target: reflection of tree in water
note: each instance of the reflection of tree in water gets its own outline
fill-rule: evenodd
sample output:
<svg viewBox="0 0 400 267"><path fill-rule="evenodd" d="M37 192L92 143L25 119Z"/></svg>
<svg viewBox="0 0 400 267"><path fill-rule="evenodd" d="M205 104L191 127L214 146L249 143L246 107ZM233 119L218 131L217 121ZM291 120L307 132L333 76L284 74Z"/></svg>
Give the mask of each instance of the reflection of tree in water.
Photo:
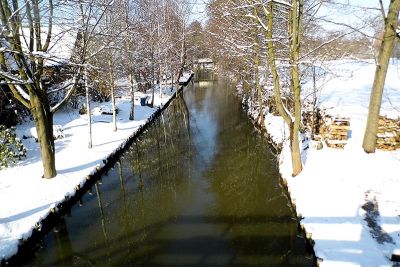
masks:
<svg viewBox="0 0 400 267"><path fill-rule="evenodd" d="M62 218L59 222L57 226L53 229L53 233L55 241L56 253L56 261L57 265L62 266L68 266L72 265L73 261L73 252L70 239L69 239L67 227L64 218Z"/></svg>
<svg viewBox="0 0 400 267"><path fill-rule="evenodd" d="M142 177L147 177L143 181L144 187L158 190L173 186L180 177L185 177L187 164L186 160L188 156L187 149L190 145L188 138L187 129L185 126L183 113L180 103L182 100L178 99L162 114L161 118L157 119L154 126L150 128L142 138L127 152L123 163L133 172L139 176L138 171ZM145 192L150 193L150 191L145 189Z"/></svg>
<svg viewBox="0 0 400 267"><path fill-rule="evenodd" d="M90 200L81 207L83 213L90 211L91 216L90 220L96 222L82 234L86 237L81 244L75 244L76 249L80 249L80 254L73 251L73 245L68 234L65 222L60 222L59 231L54 233L54 238L56 253L54 261L46 258L45 262L62 266L113 266L124 265L134 262L139 264L150 261L157 251L162 249L159 238L159 234L166 225L175 221L180 208L180 203L185 203L186 196L177 192L187 192L189 173L190 144L187 109L181 98L174 101L168 109L163 112L163 118L159 118L124 155L122 160L116 163L115 169L110 171L107 177L102 177L102 182L94 185L93 196L86 195ZM96 260L90 262L89 257Z"/></svg>
<svg viewBox="0 0 400 267"><path fill-rule="evenodd" d="M72 217L66 219L70 233L64 228L52 237L53 248L44 250L45 257L37 259L38 265L97 266L123 266L130 265L165 266L177 258L167 258L179 255L179 259L184 261L191 257L191 266L205 266L209 262L220 261L228 266L267 266L282 265L288 256L282 254L291 249L291 238L295 235L296 226L290 218L291 214L277 178L276 167L264 144L247 123L245 115L231 115L232 108L216 112L207 119L217 123L216 134L217 154L213 162L204 164L199 157L203 148L196 142L204 140L196 135L192 145L190 133L197 130L190 128L188 110L182 98L176 100L130 148L102 181L94 186L93 195L86 194L83 198L83 207L73 207ZM200 103L194 94L190 110L207 109L218 103L208 100L206 105ZM190 169L203 170L209 167L208 180ZM204 90L199 93L201 99L215 96ZM230 97L222 91L222 101L230 101ZM180 263L172 266L186 266ZM192 119L193 127L198 126ZM197 146L200 151L193 151ZM187 97L192 97L188 91Z"/></svg>
<svg viewBox="0 0 400 267"><path fill-rule="evenodd" d="M95 266L95 262L85 255L74 250L70 239L66 222L64 217L60 218L51 233L51 235L54 239L54 248L55 246L54 257L50 260L39 256L34 264L29 264L29 266L58 266L62 267L79 266Z"/></svg>
<svg viewBox="0 0 400 267"><path fill-rule="evenodd" d="M99 183L97 182L96 181L95 186L97 199L100 216L102 232L103 233L104 241L106 248L107 255L108 265L110 265L110 252L109 254L110 249L110 245L109 238L106 226L106 221L105 217L104 208L102 197L99 187Z"/></svg>
<svg viewBox="0 0 400 267"><path fill-rule="evenodd" d="M281 256L282 251L292 250L295 242L297 225L290 209L288 200L280 184L274 155L269 151L266 142L257 134L253 133L253 127L242 127L248 123L243 113L238 117L225 117L218 136L219 140L216 142L219 146L212 165L207 174L211 190L215 197L215 213L225 219L228 226L224 233L224 237L231 240L238 253L234 262L240 262L245 259L260 264L267 259L268 264L283 266L290 264L285 256Z"/></svg>
<svg viewBox="0 0 400 267"><path fill-rule="evenodd" d="M178 99L163 113L163 117L156 120L154 125L136 142L131 146L130 150L125 153L122 161L117 166L120 196L118 201L109 200L104 212L106 217L114 216L105 220L111 222L108 228L111 246L110 250L113 260L113 264L120 264L134 260L139 263L148 261L151 257L154 250L159 249L159 244L156 244L153 238L165 224L172 221L177 217L180 200L177 191L186 191L182 188L187 187L189 149L190 143L187 120L188 116L182 103L183 99ZM126 247L129 246L129 254Z"/></svg>
<svg viewBox="0 0 400 267"><path fill-rule="evenodd" d="M119 181L120 179L120 186L121 198L120 196L122 210L121 221L122 228L124 237L125 237L125 242L127 242L127 252L130 253L130 248L132 244L128 236L129 223L131 219L131 217L129 213L127 200L125 184L125 179L122 172L122 166L120 161L117 162Z"/></svg>

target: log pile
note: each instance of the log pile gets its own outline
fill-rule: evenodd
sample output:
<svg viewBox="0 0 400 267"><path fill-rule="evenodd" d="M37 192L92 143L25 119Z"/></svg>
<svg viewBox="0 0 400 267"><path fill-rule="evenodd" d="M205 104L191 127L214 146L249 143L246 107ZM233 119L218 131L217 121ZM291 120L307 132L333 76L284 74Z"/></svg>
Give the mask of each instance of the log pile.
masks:
<svg viewBox="0 0 400 267"><path fill-rule="evenodd" d="M379 149L389 151L400 149L400 119L397 120L388 118L383 116L380 116L378 124L377 141L377 149Z"/></svg>
<svg viewBox="0 0 400 267"><path fill-rule="evenodd" d="M324 126L323 113L318 107L315 111L314 117L313 115L313 111L309 111L303 112L302 117L303 121L302 122L305 128L309 130L312 134L312 139L317 141L321 140L321 127L323 127Z"/></svg>
<svg viewBox="0 0 400 267"><path fill-rule="evenodd" d="M325 115L324 120L325 123L323 127L321 127L321 134L325 140L326 145L331 148L343 148L347 144L348 136L348 132L350 129L350 119L341 117L332 117L328 115Z"/></svg>
<svg viewBox="0 0 400 267"><path fill-rule="evenodd" d="M313 123L312 112L303 113L303 123L308 129L313 130L313 140L318 141L325 141L326 145L331 148L343 148L347 144L348 136L348 132L350 129L350 119L342 117L333 117L330 115L325 113L323 110L317 109L314 118L315 122Z"/></svg>
<svg viewBox="0 0 400 267"><path fill-rule="evenodd" d="M333 117L325 113L324 110L317 109L314 119L315 123L312 122L312 112L303 112L303 125L311 131L313 130L313 140L320 141L324 141L328 147L335 148L343 148L347 144L348 136L348 132L350 129L350 122L349 118L337 117ZM390 119L381 115L379 119L377 138L377 149L388 151L400 149L400 118L396 119Z"/></svg>

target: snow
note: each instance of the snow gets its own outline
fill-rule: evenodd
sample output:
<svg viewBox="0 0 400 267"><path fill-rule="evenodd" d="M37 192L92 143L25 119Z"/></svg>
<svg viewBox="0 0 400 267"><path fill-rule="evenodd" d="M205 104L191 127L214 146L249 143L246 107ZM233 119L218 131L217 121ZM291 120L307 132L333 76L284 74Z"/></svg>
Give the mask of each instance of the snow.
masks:
<svg viewBox="0 0 400 267"><path fill-rule="evenodd" d="M329 113L333 115L337 114L341 114L358 122L366 119L365 116L368 113L369 99L375 71L375 65L373 61L366 61L355 64L351 61L342 60L330 64L331 70L335 73L339 73L341 77L334 78L323 88L320 100L324 107L330 109ZM381 115L386 115L391 118L397 118L400 114L400 107L398 104L400 101L399 86L400 68L399 61L391 62L391 67L388 72L385 85L382 104ZM355 94L354 98L348 95L353 89Z"/></svg>
<svg viewBox="0 0 400 267"><path fill-rule="evenodd" d="M36 132L36 127L32 127L25 129L22 136L24 139L33 138L36 140L38 139L37 130ZM62 125L53 125L53 135L55 139L60 139L65 137L64 134L64 130Z"/></svg>
<svg viewBox="0 0 400 267"><path fill-rule="evenodd" d="M52 66L67 62L70 60L74 49L77 36L77 30L73 28L69 27L67 23L64 25L52 25L52 36L48 51L46 53L39 51L34 51L32 54L35 56L45 58L45 66ZM41 34L41 40L44 44L48 34L48 29L43 26ZM21 32L23 36L28 37L30 33L29 32L29 28L22 28ZM28 47L26 42L22 41L23 51L29 51ZM28 40L30 38L24 38Z"/></svg>
<svg viewBox="0 0 400 267"><path fill-rule="evenodd" d="M368 111L369 101L375 70L375 62L369 61L342 60L329 62L327 66L329 71L327 79L317 85L322 87L319 100L319 106L326 109L330 115L350 118L350 137L344 149L336 149L325 147L321 150L317 150L315 141L305 142L301 147L310 147L302 152L303 170L297 177L291 177L291 158L288 140L288 131L281 118L267 113L265 119L266 129L275 143L284 142L279 161L282 178L286 180L293 203L295 203L298 216L304 218L299 222L315 243L314 250L320 266L393 266L390 260L393 251L400 248L400 195L399 191L400 175L400 151L378 151L373 154L367 154L361 149ZM391 61L386 80L382 103L381 114L393 118L400 118L400 61ZM366 219L367 213L363 206L373 197L376 201L378 209L377 228L382 235L386 235L393 241L380 243L374 237ZM309 94L312 84L307 82L303 87L303 97ZM252 116L257 118L257 111L252 111Z"/></svg>
<svg viewBox="0 0 400 267"><path fill-rule="evenodd" d="M111 103L106 103L108 104L98 106L96 107L92 110L91 114L96 115L112 115L113 112Z"/></svg>
<svg viewBox="0 0 400 267"><path fill-rule="evenodd" d="M192 72L186 72L182 74L182 78L181 76L179 80L180 83L184 83L188 81L193 74Z"/></svg>
<svg viewBox="0 0 400 267"><path fill-rule="evenodd" d="M30 101L30 97L28 93L26 93L22 87L20 85L16 84L15 87L18 92L25 100Z"/></svg>
<svg viewBox="0 0 400 267"><path fill-rule="evenodd" d="M119 148L123 146L129 137L133 136L139 128L148 122L148 118L168 101L175 92L169 88L163 92L162 98L155 92L154 108L140 105L139 98L135 97L135 121L129 121L130 103L129 93L117 100L116 104L119 111L117 118L118 131L113 133L112 116L95 113L92 117L93 148L88 150L88 132L87 123L88 117L84 115L79 115L78 110L63 111L54 115L54 123L56 128L63 132L64 138L55 140L56 154L56 167L58 174L54 179L41 179L43 172L38 143L32 138L22 140L28 151L27 158L6 169L0 171L0 227L0 260L6 260L17 253L19 241L30 237L35 226L50 213L51 209L56 207L60 203L75 194L76 187L85 183L87 176L96 172L96 168L103 166L103 160ZM20 137L34 126L33 121L17 126L17 133ZM95 109L101 105L97 103L93 103ZM146 94L151 96L151 91Z"/></svg>

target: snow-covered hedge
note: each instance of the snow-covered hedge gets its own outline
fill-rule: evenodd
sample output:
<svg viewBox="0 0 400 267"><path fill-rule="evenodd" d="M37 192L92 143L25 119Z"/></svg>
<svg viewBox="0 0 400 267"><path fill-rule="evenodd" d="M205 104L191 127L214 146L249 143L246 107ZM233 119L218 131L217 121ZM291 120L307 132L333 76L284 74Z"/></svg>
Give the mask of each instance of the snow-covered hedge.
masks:
<svg viewBox="0 0 400 267"><path fill-rule="evenodd" d="M23 145L20 139L16 137L15 127L8 128L4 125L0 125L0 169L8 167L9 163L15 163L17 159L21 159L21 157L25 157L27 152L26 148Z"/></svg>

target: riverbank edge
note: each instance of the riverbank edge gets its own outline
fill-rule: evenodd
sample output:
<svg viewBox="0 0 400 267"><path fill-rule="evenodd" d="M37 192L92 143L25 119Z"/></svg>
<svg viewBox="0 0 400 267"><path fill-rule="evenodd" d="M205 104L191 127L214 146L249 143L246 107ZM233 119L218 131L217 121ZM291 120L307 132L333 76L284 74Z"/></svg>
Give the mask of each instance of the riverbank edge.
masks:
<svg viewBox="0 0 400 267"><path fill-rule="evenodd" d="M312 234L305 229L304 225L301 221L303 218L301 214L297 211L296 202L294 198L292 197L288 183L288 181L282 175L279 171L279 181L284 190L285 193L289 200L292 212L296 214L296 217L298 229L305 241L305 245L307 252L311 253L313 257L314 262L316 266L320 266L321 259L317 257L314 248L315 242L312 238ZM243 101L243 97L236 90L236 96L240 99L242 106L243 110L246 112L248 117L257 131L264 137L266 138L268 143L272 146L277 154L280 155L282 150L282 144L275 143L271 136L268 132L266 128L260 126L259 122L252 116L250 112L247 111L251 108L247 105L247 101ZM278 163L279 168L282 167Z"/></svg>
<svg viewBox="0 0 400 267"><path fill-rule="evenodd" d="M192 72L187 81L179 83L178 91L170 96L169 100L163 105L159 107L154 113L149 116L144 124L143 124L134 132L120 145L116 148L102 160L103 164L101 166L97 165L95 172L89 174L84 178L82 178L81 183L76 185L73 196L67 197L51 209L50 213L35 224L31 234L26 240L21 240L17 252L8 259L2 258L0 261L0 266L14 265L18 265L21 258L31 257L33 251L34 251L42 245L41 239L52 230L61 217L70 215L71 208L80 201L84 194L90 190L98 181L101 181L101 176L107 173L114 164L118 161L120 157L127 149L127 148L137 140L169 106L174 100L182 94L185 87L192 81L194 75Z"/></svg>

